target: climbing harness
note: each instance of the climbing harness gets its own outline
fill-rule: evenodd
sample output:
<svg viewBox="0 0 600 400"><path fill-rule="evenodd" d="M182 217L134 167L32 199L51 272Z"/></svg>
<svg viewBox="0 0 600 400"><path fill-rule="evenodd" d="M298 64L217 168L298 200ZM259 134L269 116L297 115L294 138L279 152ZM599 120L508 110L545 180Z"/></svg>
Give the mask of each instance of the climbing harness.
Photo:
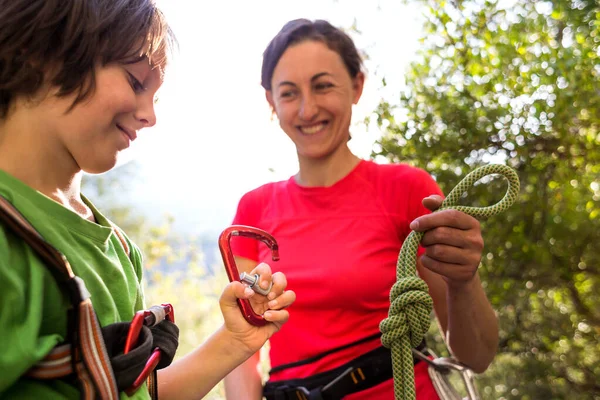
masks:
<svg viewBox="0 0 600 400"><path fill-rule="evenodd" d="M68 310L67 341L58 345L42 360L32 367L25 375L30 378L44 380L65 378L75 373L81 392L81 398L87 400L98 398L110 400L119 400L119 391L126 391L131 394L147 381L152 398L156 398L156 383L154 367L163 368L171 363L177 347L178 330L172 319L172 306L164 305L139 312L134 319L135 323L114 323L101 328L84 281L75 275L66 257L46 241L9 201L0 195L0 221L33 249L52 274L61 289L68 297L71 305ZM148 364L154 349L161 349L153 359L159 358L156 364ZM128 354L122 354L125 341L129 343ZM122 243L127 252L126 242Z"/></svg>
<svg viewBox="0 0 600 400"><path fill-rule="evenodd" d="M382 333L382 344L386 347L391 348L394 376L394 390L396 400L411 400L415 399L414 373L411 350L421 342L430 325L430 318L433 302L428 293L428 285L416 275L416 258L418 247L424 233L412 231L404 242L399 255L397 265L397 281L392 288L390 294L390 307L388 317L380 323L380 329ZM504 211L512 205L518 196L519 188L519 180L515 171L507 166L495 164L478 168L467 175L450 193L436 212L448 209L455 209L477 218L486 218ZM492 174L501 174L508 180L508 188L504 198L494 205L486 207L470 207L457 205L458 199L476 182L483 177Z"/></svg>
<svg viewBox="0 0 600 400"><path fill-rule="evenodd" d="M232 225L224 230L219 237L219 247L227 274L230 282L237 281L242 281L231 249L230 242L232 236L239 236L251 238L265 243L272 250L272 259L276 262L279 258L278 249L278 245L274 237L263 230L253 227L241 225ZM247 299L237 299L238 306L247 322L255 326L264 326L267 322L262 315L258 315L253 309L250 303ZM244 274L244 280L248 282L255 282L250 285L254 291L264 295L269 294L255 284L259 277Z"/></svg>
<svg viewBox="0 0 600 400"><path fill-rule="evenodd" d="M303 378L273 381L269 380L264 387L263 395L268 400L339 400L350 394L366 390L392 378L393 374L390 349L380 346L336 368ZM382 333L378 333L348 344L343 345L303 360L277 366L270 370L270 374L313 363L331 354L371 341L380 340ZM424 340L417 348L420 354L428 354ZM414 365L422 361L416 357L412 360Z"/></svg>

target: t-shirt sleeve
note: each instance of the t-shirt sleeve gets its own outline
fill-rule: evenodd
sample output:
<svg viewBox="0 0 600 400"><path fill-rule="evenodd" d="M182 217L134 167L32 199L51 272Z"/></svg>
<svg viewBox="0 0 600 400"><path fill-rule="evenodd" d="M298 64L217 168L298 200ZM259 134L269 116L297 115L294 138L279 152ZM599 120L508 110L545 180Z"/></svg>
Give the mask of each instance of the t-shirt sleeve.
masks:
<svg viewBox="0 0 600 400"><path fill-rule="evenodd" d="M239 201L236 213L233 220L233 225L243 225L257 227L259 220L258 216L260 211L260 204L257 191L253 191L245 194ZM235 256L243 257L254 261L258 261L258 241L250 238L242 237L232 237L230 242L232 251Z"/></svg>
<svg viewBox="0 0 600 400"><path fill-rule="evenodd" d="M51 283L53 278L32 251L24 242L0 225L0 372L0 397L15 385L23 374L41 359L58 343L65 339L59 335L42 332L42 316L44 312L44 306L43 299L49 297L58 299L62 298L57 285ZM64 313L64 304L54 304L53 309L58 313Z"/></svg>

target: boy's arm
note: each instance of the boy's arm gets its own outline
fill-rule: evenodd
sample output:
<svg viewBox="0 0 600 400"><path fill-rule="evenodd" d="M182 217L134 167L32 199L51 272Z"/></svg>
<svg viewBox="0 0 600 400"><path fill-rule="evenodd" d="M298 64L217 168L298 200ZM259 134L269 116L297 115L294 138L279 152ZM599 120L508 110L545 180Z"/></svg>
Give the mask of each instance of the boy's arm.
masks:
<svg viewBox="0 0 600 400"><path fill-rule="evenodd" d="M251 353L234 345L230 336L223 326L204 343L194 351L165 369L158 371L158 390L160 399L198 399L203 397L226 375L245 360Z"/></svg>
<svg viewBox="0 0 600 400"><path fill-rule="evenodd" d="M261 280L274 281L269 298L257 294L239 282L228 283L220 299L220 305L225 324L204 343L190 354L168 367L158 372L158 391L160 399L194 399L203 397L221 380L238 366L260 350L266 341L287 321L289 314L284 308L292 304L295 299L295 292L285 290L287 283L284 275L280 273L271 275L270 266L261 263L251 272L260 274ZM239 309L236 301L239 297L247 299L253 297L252 305L255 311L269 321L265 326L257 327L247 323Z"/></svg>

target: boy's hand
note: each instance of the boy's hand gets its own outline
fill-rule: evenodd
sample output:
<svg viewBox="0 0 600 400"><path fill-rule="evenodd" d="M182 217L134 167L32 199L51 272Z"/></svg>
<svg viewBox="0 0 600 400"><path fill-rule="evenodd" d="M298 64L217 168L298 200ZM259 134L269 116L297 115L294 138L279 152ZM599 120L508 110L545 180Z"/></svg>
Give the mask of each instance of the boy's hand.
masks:
<svg viewBox="0 0 600 400"><path fill-rule="evenodd" d="M284 308L292 304L297 296L292 290L284 291L287 284L286 276L282 272L271 273L271 268L264 262L251 271L250 275L259 274L260 278L259 285L263 288L267 288L272 279L273 285L267 297L260 295L240 282L231 282L225 288L220 298L220 305L225 324L225 329L231 334L234 341L238 341L241 346L245 346L250 355L258 351L271 336L281 328L282 324L288 320L289 314ZM265 326L257 327L250 324L245 320L236 302L237 298L242 299L249 299L255 312L263 316L268 322Z"/></svg>
<svg viewBox="0 0 600 400"><path fill-rule="evenodd" d="M416 219L411 223L410 228L416 231L425 232L420 244L425 248L425 252L421 259L423 266L443 276L449 286L459 286L470 282L475 275L479 266L484 245L480 225L478 220L462 212L449 209L422 216ZM433 195L423 199L423 205L430 210L434 211L439 208L443 200L440 196Z"/></svg>

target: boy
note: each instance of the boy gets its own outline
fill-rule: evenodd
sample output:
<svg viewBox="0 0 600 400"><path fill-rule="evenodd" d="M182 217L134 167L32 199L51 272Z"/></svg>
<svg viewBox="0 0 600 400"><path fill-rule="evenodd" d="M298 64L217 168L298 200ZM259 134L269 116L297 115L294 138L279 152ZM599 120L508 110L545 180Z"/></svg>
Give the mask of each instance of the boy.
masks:
<svg viewBox="0 0 600 400"><path fill-rule="evenodd" d="M142 264L140 250L80 193L82 172L103 173L115 166L118 154L135 140L140 130L155 125L154 97L161 84L173 36L163 16L151 0L0 0L0 193L30 222L46 241L67 257L75 274L85 282L101 326L130 321L135 312L145 307L141 282ZM26 378L26 373L67 337L67 300L47 267L30 247L12 231L0 223L0 398L77 398L80 394L77 381L72 376L61 379L45 380ZM264 281L273 280L273 288L268 297L257 295L237 281L226 286L219 302L226 323L191 354L158 372L158 393L161 399L201 398L225 375L257 350L289 317L283 308L294 302L294 292L284 290L287 282L282 274L271 274L270 268L264 264L255 269ZM269 323L262 327L250 326L243 318L236 305L236 298L251 298L255 308ZM150 398L144 385L131 398Z"/></svg>

